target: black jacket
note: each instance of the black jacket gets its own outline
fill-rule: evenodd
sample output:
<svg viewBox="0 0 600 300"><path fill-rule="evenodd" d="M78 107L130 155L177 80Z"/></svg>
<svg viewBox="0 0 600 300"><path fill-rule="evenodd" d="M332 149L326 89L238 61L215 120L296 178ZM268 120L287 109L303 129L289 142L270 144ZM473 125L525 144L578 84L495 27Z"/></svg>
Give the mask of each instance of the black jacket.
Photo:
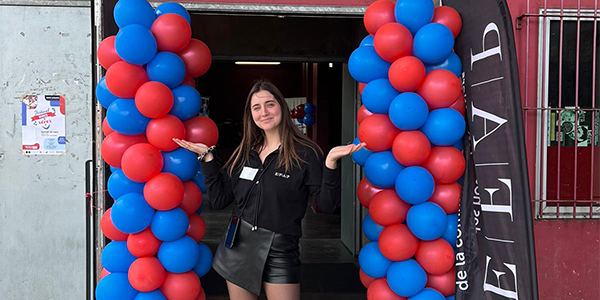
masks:
<svg viewBox="0 0 600 300"><path fill-rule="evenodd" d="M251 224L277 232L297 236L302 236L301 221L305 214L308 202L309 194L314 198L319 209L326 213L334 212L340 201L340 174L339 167L334 170L325 167L323 156L306 147L297 147L297 153L307 163L302 163L300 168L294 167L289 172L285 172L283 167L277 168L277 161L280 150L276 150L265 158L265 164L262 163L256 150L251 152L247 167L258 169L257 177L266 166L266 172L252 189L253 181L240 178L242 168L236 168L230 177L227 170L223 169L218 159L201 163L211 207L215 209L225 209L234 199L237 203L235 211L239 213L243 206L243 200L247 197L248 202L243 212L242 218Z"/></svg>

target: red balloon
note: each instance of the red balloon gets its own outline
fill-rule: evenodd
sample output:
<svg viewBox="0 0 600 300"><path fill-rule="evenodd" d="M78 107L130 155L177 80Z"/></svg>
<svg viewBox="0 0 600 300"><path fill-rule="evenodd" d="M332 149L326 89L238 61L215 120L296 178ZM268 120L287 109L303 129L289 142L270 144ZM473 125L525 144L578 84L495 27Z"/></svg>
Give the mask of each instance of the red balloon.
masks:
<svg viewBox="0 0 600 300"><path fill-rule="evenodd" d="M101 156L109 165L117 168L121 168L121 163L122 157L126 150L130 147L135 144L141 143L145 143L148 141L141 135L132 136L124 135L120 134L116 132L113 132L104 139L101 145Z"/></svg>
<svg viewBox="0 0 600 300"><path fill-rule="evenodd" d="M366 86L366 83L360 83L359 81L358 85L360 94L361 92L361 95L363 91Z"/></svg>
<svg viewBox="0 0 600 300"><path fill-rule="evenodd" d="M362 206L366 208L368 208L371 200L373 196L382 191L386 189L379 188L373 185L365 178L363 178L360 182L357 188L357 197Z"/></svg>
<svg viewBox="0 0 600 300"><path fill-rule="evenodd" d="M206 300L205 290L204 292L203 288L200 289L200 294L199 294L198 298L195 299L197 300Z"/></svg>
<svg viewBox="0 0 600 300"><path fill-rule="evenodd" d="M196 274L192 271L187 271L189 272L179 274L167 272L166 277L160 289L160 290L168 300L195 300L199 296L201 288L200 280Z"/></svg>
<svg viewBox="0 0 600 300"><path fill-rule="evenodd" d="M184 186L180 179L173 174L164 172L153 177L144 185L143 194L145 199L151 207L157 210L165 211L170 210L178 206L182 201L184 193Z"/></svg>
<svg viewBox="0 0 600 300"><path fill-rule="evenodd" d="M459 97L449 108L450 108L457 110L464 118L466 109L464 95L462 92L461 95Z"/></svg>
<svg viewBox="0 0 600 300"><path fill-rule="evenodd" d="M143 231L135 234L130 234L127 240L127 247L131 254L139 258L142 257L150 257L156 255L159 249L162 242L156 238L152 232L150 226Z"/></svg>
<svg viewBox="0 0 600 300"><path fill-rule="evenodd" d="M107 136L114 132L114 131L108 124L106 117L103 120L102 126L102 130L105 136Z"/></svg>
<svg viewBox="0 0 600 300"><path fill-rule="evenodd" d="M391 22L380 27L374 37L374 47L378 55L385 60L389 62L393 62L402 57L412 54L412 49L413 39L409 30L401 24L395 22Z"/></svg>
<svg viewBox="0 0 600 300"><path fill-rule="evenodd" d="M440 238L432 241L420 241L415 257L417 261L427 273L435 275L442 275L449 271L454 265L455 256L454 255L454 251L451 245L446 241Z"/></svg>
<svg viewBox="0 0 600 300"><path fill-rule="evenodd" d="M451 31L455 39L461 31L462 23L459 13L454 9L448 6L440 6L435 8L433 18L431 22L434 23L439 23L444 25L448 27Z"/></svg>
<svg viewBox="0 0 600 300"><path fill-rule="evenodd" d="M447 147L436 147L432 148L429 157L423 165L431 174L437 183L452 183L459 179L463 174L465 170L465 160L461 152L457 149L451 146Z"/></svg>
<svg viewBox="0 0 600 300"><path fill-rule="evenodd" d="M186 76L193 78L200 76L206 73L210 67L212 59L210 50L206 44L199 40L195 39L191 39L189 43L183 50L178 53L182 60L183 60L186 67Z"/></svg>
<svg viewBox="0 0 600 300"><path fill-rule="evenodd" d="M369 213L374 222L383 226L388 226L404 222L406 218L410 205L403 201L394 190L388 190L384 190L374 195L369 205Z"/></svg>
<svg viewBox="0 0 600 300"><path fill-rule="evenodd" d="M159 288L164 281L165 280L166 272L159 260L154 257L142 257L144 258L139 258L132 263L128 272L128 278L132 287L141 292L149 292Z"/></svg>
<svg viewBox="0 0 600 300"><path fill-rule="evenodd" d="M218 138L218 129L216 125L210 118L202 116L198 116L184 122L185 127L186 131L185 139L192 142L197 143L201 143L206 145L210 147L217 144Z"/></svg>
<svg viewBox="0 0 600 300"><path fill-rule="evenodd" d="M117 229L112 222L110 214L111 214L111 208L107 209L101 218L101 230L104 235L108 238L114 241L126 241L128 237L128 234L122 232Z"/></svg>
<svg viewBox="0 0 600 300"><path fill-rule="evenodd" d="M104 267L101 271L100 278L101 279L105 277L105 276L110 274L109 270L108 272Z"/></svg>
<svg viewBox="0 0 600 300"><path fill-rule="evenodd" d="M394 156L399 163L405 166L419 166L426 161L430 153L431 145L427 137L420 131L403 131L398 134L393 143L392 150Z"/></svg>
<svg viewBox="0 0 600 300"><path fill-rule="evenodd" d="M104 69L109 69L110 66L115 63L122 60L118 55L116 51L115 44L115 35L106 38L100 43L98 47L97 54L98 60Z"/></svg>
<svg viewBox="0 0 600 300"><path fill-rule="evenodd" d="M297 111L294 107L294 109L290 110L290 118L295 119L299 118L297 116Z"/></svg>
<svg viewBox="0 0 600 300"><path fill-rule="evenodd" d="M367 275L360 269L359 273L359 277L361 282L365 287L366 288L368 288L372 282L376 280L376 278L373 278Z"/></svg>
<svg viewBox="0 0 600 300"><path fill-rule="evenodd" d="M388 23L395 22L395 3L389 1L383 0L379 0L374 2L369 6L365 12L364 17L364 25L366 29L371 35L375 35L379 28L383 25Z"/></svg>
<svg viewBox="0 0 600 300"><path fill-rule="evenodd" d="M147 181L156 175L159 174L163 166L163 158L159 150L155 147L146 143L139 143L128 148L123 155L121 163L124 174L132 181L141 183Z"/></svg>
<svg viewBox="0 0 600 300"><path fill-rule="evenodd" d="M189 214L189 225L188 230L185 235L192 237L196 242L200 242L203 238L206 232L206 224L203 218L199 215L195 214L191 214L190 216Z"/></svg>
<svg viewBox="0 0 600 300"><path fill-rule="evenodd" d="M425 77L426 71L424 64L417 58L413 56L405 56L400 58L393 63L390 68L388 74L390 82L395 89L401 92L412 92L418 89L421 85Z"/></svg>
<svg viewBox="0 0 600 300"><path fill-rule="evenodd" d="M387 258L393 261L401 261L409 259L416 254L419 243L419 239L415 237L407 226L403 224L396 224L385 228L384 228L379 237L378 242L381 253Z"/></svg>
<svg viewBox="0 0 600 300"><path fill-rule="evenodd" d="M446 108L453 104L459 97L462 92L462 85L458 77L448 70L440 69L431 72L426 76L417 92L427 103L430 109Z"/></svg>
<svg viewBox="0 0 600 300"><path fill-rule="evenodd" d="M394 293L391 289L388 284L387 279L383 278L376 280L372 282L367 291L367 299L370 300L407 300L408 298L400 296Z"/></svg>
<svg viewBox="0 0 600 300"><path fill-rule="evenodd" d="M299 119L303 118L306 114L306 112L304 110L304 105L302 104L296 108L296 118Z"/></svg>
<svg viewBox="0 0 600 300"><path fill-rule="evenodd" d="M120 98L127 99L134 98L135 94L139 87L149 80L147 74L142 67L130 64L124 61L118 61L111 65L111 67L107 70L105 80L107 87L112 94Z"/></svg>
<svg viewBox="0 0 600 300"><path fill-rule="evenodd" d="M147 124L146 133L149 143L156 147L162 151L172 151L180 147L173 140L173 138L182 139L186 137L186 128L179 118L169 114L159 118L153 119Z"/></svg>
<svg viewBox="0 0 600 300"><path fill-rule="evenodd" d="M201 191L196 184L191 181L187 181L183 183L184 190L182 202L177 206L185 211L189 215L194 214L198 210L202 204L202 195Z"/></svg>
<svg viewBox="0 0 600 300"><path fill-rule="evenodd" d="M168 114L173 105L173 96L170 89L162 83L154 81L150 81L143 84L137 91L135 97L135 103L136 107L140 112L143 115L149 118L159 118Z"/></svg>
<svg viewBox="0 0 600 300"><path fill-rule="evenodd" d="M460 200L462 187L456 182L446 184L440 183L436 183L434 193L430 199L430 201L439 205L444 210L447 215L457 213L459 209Z"/></svg>
<svg viewBox="0 0 600 300"><path fill-rule="evenodd" d="M394 140L400 131L391 122L387 114L375 114L362 121L358 131L359 140L366 143L366 149L373 151L383 151L391 148Z"/></svg>
<svg viewBox="0 0 600 300"><path fill-rule="evenodd" d="M190 77L185 77L182 83L183 84L185 84L195 88L196 86L194 78Z"/></svg>
<svg viewBox="0 0 600 300"><path fill-rule="evenodd" d="M151 26L151 31L155 38L156 39L158 51L178 52L184 49L190 41L191 35L192 34L190 24L184 18L179 15L171 13L172 14L165 14L158 17Z"/></svg>
<svg viewBox="0 0 600 300"><path fill-rule="evenodd" d="M367 110L362 104L358 110L357 117L357 121L359 125L360 125L363 120L370 116L374 115L373 113Z"/></svg>
<svg viewBox="0 0 600 300"><path fill-rule="evenodd" d="M455 267L451 267L453 268L445 274L439 275L427 274L427 282L426 286L434 289L438 291L446 297L450 296L455 294L456 278L456 271Z"/></svg>

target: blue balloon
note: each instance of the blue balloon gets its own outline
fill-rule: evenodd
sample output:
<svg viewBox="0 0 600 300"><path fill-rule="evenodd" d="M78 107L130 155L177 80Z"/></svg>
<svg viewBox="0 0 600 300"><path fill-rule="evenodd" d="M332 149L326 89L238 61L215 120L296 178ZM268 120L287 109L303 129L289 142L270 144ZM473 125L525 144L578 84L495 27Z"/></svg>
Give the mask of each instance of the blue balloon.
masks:
<svg viewBox="0 0 600 300"><path fill-rule="evenodd" d="M144 0L119 0L114 8L113 15L116 23L119 28L123 28L128 25L135 24L141 25L149 29L150 29L155 19L154 10L148 1Z"/></svg>
<svg viewBox="0 0 600 300"><path fill-rule="evenodd" d="M198 263L194 268L193 270L198 276L200 278L204 276L210 271L212 264L213 259L213 255L212 252L208 246L202 243L198 243L199 252L200 254Z"/></svg>
<svg viewBox="0 0 600 300"><path fill-rule="evenodd" d="M395 97L399 95L399 92L393 87L388 79L382 78L380 79L376 79L368 83L365 87L362 93L362 102L366 109L371 112L377 114L387 114L389 110L391 104Z"/></svg>
<svg viewBox="0 0 600 300"><path fill-rule="evenodd" d="M203 194L206 193L206 189L204 181L205 181L204 175L202 173L201 166L200 168L200 163L197 163L198 167L198 171L192 180L200 189Z"/></svg>
<svg viewBox="0 0 600 300"><path fill-rule="evenodd" d="M111 219L116 228L122 232L130 234L141 232L150 225L154 215L154 209L148 205L142 194L138 193L128 193L118 198L118 200L113 204L111 212Z"/></svg>
<svg viewBox="0 0 600 300"><path fill-rule="evenodd" d="M176 176L183 182L191 180L195 176L198 171L197 157L196 154L190 151L183 148L179 148L175 150L168 152L162 152L164 162L162 172L170 173Z"/></svg>
<svg viewBox="0 0 600 300"><path fill-rule="evenodd" d="M306 114L314 114L315 110L315 106L314 105L310 103L306 103L304 107L304 110Z"/></svg>
<svg viewBox="0 0 600 300"><path fill-rule="evenodd" d="M117 299L122 300L133 300L138 292L133 288L129 282L128 278L128 274L126 273L112 273L107 275L102 279L100 281L96 287L95 294L95 298L98 300L113 300Z"/></svg>
<svg viewBox="0 0 600 300"><path fill-rule="evenodd" d="M417 57L426 65L438 64L444 61L452 52L454 45L454 38L452 33L449 28L444 25L437 23L431 23L422 27L415 36L413 42L413 56Z"/></svg>
<svg viewBox="0 0 600 300"><path fill-rule="evenodd" d="M446 300L446 299L441 293L434 289L430 288L426 288L422 290L422 291L415 295L409 298L408 300Z"/></svg>
<svg viewBox="0 0 600 300"><path fill-rule="evenodd" d="M133 24L122 28L117 34L115 40L115 48L119 56L125 61L131 64L138 65L142 65L148 63L155 55L157 51L157 43L153 35L148 28L141 25Z"/></svg>
<svg viewBox="0 0 600 300"><path fill-rule="evenodd" d="M194 239L188 236L185 236L174 241L162 243L159 249L157 257L166 270L173 273L184 273L193 269L198 262L200 253L199 248Z"/></svg>
<svg viewBox="0 0 600 300"><path fill-rule="evenodd" d="M108 271L112 273L115 272L120 272L127 273L131 265L137 258L130 253L127 247L127 242L123 241L113 241L106 245L106 246L102 252L101 258L102 266Z"/></svg>
<svg viewBox="0 0 600 300"><path fill-rule="evenodd" d="M359 47L368 46L374 47L374 36L372 35L367 35L361 42Z"/></svg>
<svg viewBox="0 0 600 300"><path fill-rule="evenodd" d="M151 223L151 229L154 235L160 240L164 242L168 242L177 240L183 237L187 231L189 226L189 220L186 213L181 208L176 208L166 211L158 211L155 213Z"/></svg>
<svg viewBox="0 0 600 300"><path fill-rule="evenodd" d="M111 129L121 134L128 135L138 135L144 133L148 124L151 119L142 115L136 107L133 99L116 99L109 107L107 111L107 122Z"/></svg>
<svg viewBox="0 0 600 300"><path fill-rule="evenodd" d="M421 129L421 130L434 145L439 146L451 146L458 141L461 140L465 132L465 120L459 112L450 108L444 108L431 111L427 120Z"/></svg>
<svg viewBox="0 0 600 300"><path fill-rule="evenodd" d="M200 215L201 214L203 209L203 204L204 204L203 202L195 213L196 214Z"/></svg>
<svg viewBox="0 0 600 300"><path fill-rule="evenodd" d="M389 69L392 64L380 58L373 47L369 46L364 46L356 49L350 56L348 64L349 71L352 77L357 81L363 83L367 83L373 80L381 78L387 78Z"/></svg>
<svg viewBox="0 0 600 300"><path fill-rule="evenodd" d="M412 204L417 204L422 203L430 199L434 192L435 186L435 182L433 177L429 171L422 167L418 166L412 166L406 168L400 172L395 181L395 186L398 196L407 203Z"/></svg>
<svg viewBox="0 0 600 300"><path fill-rule="evenodd" d="M358 151L351 154L353 161L362 167L364 167L365 163L368 158L373 152L364 147ZM361 143L357 137L353 140L353 144L357 145Z"/></svg>
<svg viewBox="0 0 600 300"><path fill-rule="evenodd" d="M449 244L453 246L453 248L456 248L457 235L458 219L458 215L456 214L451 214L447 216L447 223L446 228L442 236L442 239L446 240Z"/></svg>
<svg viewBox="0 0 600 300"><path fill-rule="evenodd" d="M392 261L388 259L381 253L377 242L372 242L365 245L361 250L359 254L359 264L364 273L369 276L373 278L381 278L385 277L389 267L392 263Z"/></svg>
<svg viewBox="0 0 600 300"><path fill-rule="evenodd" d="M316 121L314 116L310 114L306 114L303 119L303 123L307 126L313 126Z"/></svg>
<svg viewBox="0 0 600 300"><path fill-rule="evenodd" d="M364 219L363 224L363 231L365 235L369 240L373 242L378 240L380 234L385 227L385 226L380 225L373 221L369 214L367 214Z"/></svg>
<svg viewBox="0 0 600 300"><path fill-rule="evenodd" d="M150 62L148 62L147 69L148 76L150 81L157 81L162 83L172 89L179 86L183 81L185 77L186 71L184 63L179 56L170 52L158 52Z"/></svg>
<svg viewBox="0 0 600 300"><path fill-rule="evenodd" d="M164 14L172 13L177 14L184 18L187 22L191 24L191 20L189 12L181 5L179 3L171 2L167 2L158 6L155 11L156 17L157 18Z"/></svg>
<svg viewBox="0 0 600 300"><path fill-rule="evenodd" d="M116 100L118 97L112 94L108 89L106 85L105 78L106 77L102 77L102 79L101 79L96 87L96 97L103 108L108 108L112 102Z"/></svg>
<svg viewBox="0 0 600 300"><path fill-rule="evenodd" d="M460 185L462 186L463 184L464 176L464 172L462 176L461 174L461 176L456 182Z"/></svg>
<svg viewBox="0 0 600 300"><path fill-rule="evenodd" d="M201 109L202 103L201 95L196 89L187 85L183 84L172 90L173 98L173 105L169 113L179 118L181 121L185 121L194 117L197 116Z"/></svg>
<svg viewBox="0 0 600 300"><path fill-rule="evenodd" d="M441 207L437 204L430 202L427 202L415 205L410 208L407 215L407 224L412 233L419 239L429 241L442 237L447 227L447 216Z"/></svg>
<svg viewBox="0 0 600 300"><path fill-rule="evenodd" d="M460 59L456 53L452 52L451 52L449 56L443 61L440 63L432 65L427 65L426 68L426 73L429 73L434 70L443 69L450 71L458 77L460 77L462 73L462 63Z"/></svg>
<svg viewBox="0 0 600 300"><path fill-rule="evenodd" d="M303 118L297 118L297 120L301 125L303 122Z"/></svg>
<svg viewBox="0 0 600 300"><path fill-rule="evenodd" d="M111 171L112 172L114 173L115 172L122 169L115 167L109 165L109 167Z"/></svg>
<svg viewBox="0 0 600 300"><path fill-rule="evenodd" d="M141 292L133 299L136 300L167 300L167 299L162 292L161 293L158 289L151 292L143 293L145 292Z"/></svg>
<svg viewBox="0 0 600 300"><path fill-rule="evenodd" d="M111 174L108 180L107 184L107 188L110 195L113 199L117 199L126 194L130 193L134 193L143 194L143 189L146 183L141 183L135 182L126 177L122 170L118 169Z"/></svg>
<svg viewBox="0 0 600 300"><path fill-rule="evenodd" d="M446 300L455 300L455 295L451 295L451 296L446 297Z"/></svg>
<svg viewBox="0 0 600 300"><path fill-rule="evenodd" d="M427 278L426 272L423 269L414 259L409 259L407 260L393 263L389 268L387 275L388 284L394 293L404 297L410 297L417 294L426 286Z"/></svg>
<svg viewBox="0 0 600 300"><path fill-rule="evenodd" d="M395 18L397 22L405 26L411 33L414 36L416 32L431 21L434 15L434 6L432 1L428 0L397 0L395 8Z"/></svg>
<svg viewBox="0 0 600 300"><path fill-rule="evenodd" d="M378 187L383 188L389 188L394 186L397 175L405 168L396 161L391 151L384 151L382 152L374 152L368 157L365 163L364 170L365 176L369 182Z"/></svg>
<svg viewBox="0 0 600 300"><path fill-rule="evenodd" d="M394 98L389 107L389 117L394 126L402 130L415 130L423 126L427 120L429 114L429 110L426 102L420 95L411 92L407 92L401 94Z"/></svg>

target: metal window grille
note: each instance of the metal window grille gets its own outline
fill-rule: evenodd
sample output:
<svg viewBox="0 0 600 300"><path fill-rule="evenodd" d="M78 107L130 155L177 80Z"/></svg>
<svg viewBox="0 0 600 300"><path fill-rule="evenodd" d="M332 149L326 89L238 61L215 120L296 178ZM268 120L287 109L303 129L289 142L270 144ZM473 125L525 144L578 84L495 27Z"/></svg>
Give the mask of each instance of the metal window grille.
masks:
<svg viewBox="0 0 600 300"><path fill-rule="evenodd" d="M600 101L597 87L600 79L596 74L599 62L598 46L600 41L597 37L599 26L598 20L597 1L594 1L593 8L582 9L580 2L568 1L569 7L565 7L565 0L560 0L560 8L548 8L546 0L536 13L530 13L531 7L527 0L527 12L516 19L517 54L521 71L523 108L523 116L529 164L530 176L535 175L533 200L536 218L600 218L600 149L599 145Z"/></svg>

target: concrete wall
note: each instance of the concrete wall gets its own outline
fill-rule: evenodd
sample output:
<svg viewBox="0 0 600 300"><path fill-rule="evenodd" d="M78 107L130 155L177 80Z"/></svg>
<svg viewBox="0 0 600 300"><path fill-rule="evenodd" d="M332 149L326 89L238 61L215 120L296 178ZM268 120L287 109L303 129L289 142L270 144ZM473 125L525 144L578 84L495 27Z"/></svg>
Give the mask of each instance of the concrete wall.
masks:
<svg viewBox="0 0 600 300"><path fill-rule="evenodd" d="M91 24L89 7L64 7L4 6L0 1L0 44L3 50L0 59L0 299L7 300L38 299L86 299L86 211L84 162L92 157L91 91ZM66 99L66 154L61 156L25 156L21 151L21 108L20 97L27 93L61 93Z"/></svg>

